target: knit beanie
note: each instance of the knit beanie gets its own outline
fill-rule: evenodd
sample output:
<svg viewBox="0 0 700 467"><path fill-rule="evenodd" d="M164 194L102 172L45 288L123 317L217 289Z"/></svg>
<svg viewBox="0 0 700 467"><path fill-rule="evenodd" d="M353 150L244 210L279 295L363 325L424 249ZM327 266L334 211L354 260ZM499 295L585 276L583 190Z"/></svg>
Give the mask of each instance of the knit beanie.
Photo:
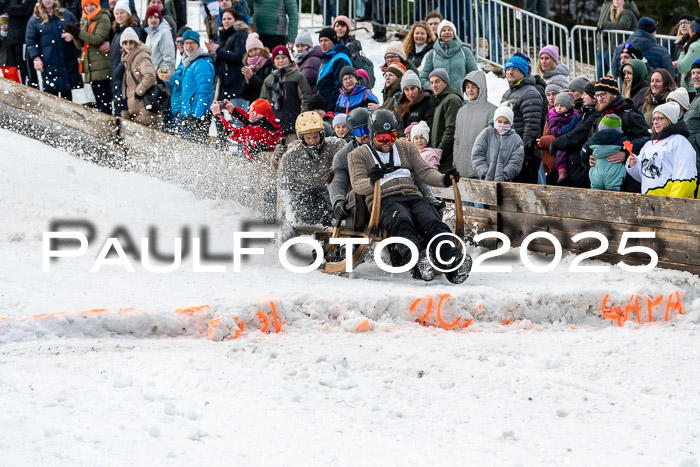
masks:
<svg viewBox="0 0 700 467"><path fill-rule="evenodd" d="M457 32L457 29L453 23L445 19L443 19L439 24L437 30L437 38L439 39L441 35L442 30L444 27L448 27L452 29L454 35L456 36Z"/></svg>
<svg viewBox="0 0 700 467"><path fill-rule="evenodd" d="M259 38L259 34L257 33L252 33L247 36L245 47L246 45L246 52L248 52L252 49L255 48L259 48L261 49L265 47Z"/></svg>
<svg viewBox="0 0 700 467"><path fill-rule="evenodd" d="M547 94L550 92L555 92L560 93L563 91L563 87L557 83L551 82L553 83L548 84L545 89L545 94Z"/></svg>
<svg viewBox="0 0 700 467"><path fill-rule="evenodd" d="M700 58L699 58L695 60L691 66L691 70L700 68Z"/></svg>
<svg viewBox="0 0 700 467"><path fill-rule="evenodd" d="M340 16L335 17L332 23L334 25L339 22L342 23L347 26L348 32L352 29L351 22L349 18L347 16L343 15L338 15Z"/></svg>
<svg viewBox="0 0 700 467"><path fill-rule="evenodd" d="M303 111L311 111L315 110L320 109L326 110L327 106L327 103L323 97L317 94L314 94L306 101L304 107Z"/></svg>
<svg viewBox="0 0 700 467"><path fill-rule="evenodd" d="M335 126L340 124L347 125L347 115L344 113L340 113L335 115L332 121L332 126L335 127Z"/></svg>
<svg viewBox="0 0 700 467"><path fill-rule="evenodd" d="M598 80L595 84L595 89L594 87L595 92L601 91L602 92L607 92L615 95L619 95L620 93L617 83L617 80L611 76L606 76Z"/></svg>
<svg viewBox="0 0 700 467"><path fill-rule="evenodd" d="M356 70L354 67L347 65L341 69L340 73L340 77L341 79L345 77L347 75L351 75L357 79L359 80Z"/></svg>
<svg viewBox="0 0 700 467"><path fill-rule="evenodd" d="M274 47L271 53L271 56L274 61L275 57L279 55L283 55L287 56L290 60L292 60L288 48L284 45L279 45L275 47Z"/></svg>
<svg viewBox="0 0 700 467"><path fill-rule="evenodd" d="M521 71L524 76L528 76L529 65L527 61L520 55L516 54L508 59L505 64L504 69L506 70L509 68L515 68Z"/></svg>
<svg viewBox="0 0 700 467"><path fill-rule="evenodd" d="M9 15L6 13L2 13L4 14L0 15L0 24L5 23L9 23Z"/></svg>
<svg viewBox="0 0 700 467"><path fill-rule="evenodd" d="M331 40L334 44L338 44L338 40L337 35L333 28L329 27L327 27L320 30L319 35L319 39L324 38Z"/></svg>
<svg viewBox="0 0 700 467"><path fill-rule="evenodd" d="M146 10L146 14L145 19L147 20L151 17L155 17L160 21L158 22L162 21L162 16L161 9L158 7L154 5L155 6L151 6Z"/></svg>
<svg viewBox="0 0 700 467"><path fill-rule="evenodd" d="M677 123L680 116L680 107L677 103L673 102L668 103L668 102L658 106L654 108L653 113L660 113L670 120L672 124Z"/></svg>
<svg viewBox="0 0 700 467"><path fill-rule="evenodd" d="M253 102L250 107L250 110L255 112L260 115L264 115L271 111L271 107L270 103L266 100L261 98L259 98Z"/></svg>
<svg viewBox="0 0 700 467"><path fill-rule="evenodd" d="M429 74L429 78L436 76L449 85L450 83L448 74L445 68L436 68Z"/></svg>
<svg viewBox="0 0 700 467"><path fill-rule="evenodd" d="M584 90L584 94L586 94L590 97L594 99L595 99L595 87L593 83L589 83L585 88Z"/></svg>
<svg viewBox="0 0 700 467"><path fill-rule="evenodd" d="M367 70L360 69L358 70L356 70L358 76L364 80L364 85L369 86L370 81L369 76L369 74L365 71Z"/></svg>
<svg viewBox="0 0 700 467"><path fill-rule="evenodd" d="M553 59L556 64L559 64L559 49L557 46L553 45L547 45L541 49L538 54L538 59L543 53L548 55Z"/></svg>
<svg viewBox="0 0 700 467"><path fill-rule="evenodd" d="M140 40L135 30L131 27L128 27L126 28L125 28L121 35L120 40L120 46L126 41L133 41L139 44Z"/></svg>
<svg viewBox="0 0 700 467"><path fill-rule="evenodd" d="M695 34L700 33L700 18L696 18L691 21L690 28Z"/></svg>
<svg viewBox="0 0 700 467"><path fill-rule="evenodd" d="M560 92L555 99L555 105L560 104L565 106L570 111L574 104L574 99L573 95L569 92Z"/></svg>
<svg viewBox="0 0 700 467"><path fill-rule="evenodd" d="M605 130L614 130L622 134L622 122L621 118L617 115L613 113L603 116L598 126L598 131Z"/></svg>
<svg viewBox="0 0 700 467"><path fill-rule="evenodd" d="M401 89L404 89L409 86L414 86L420 89L422 85L418 76L413 70L407 70L401 79Z"/></svg>
<svg viewBox="0 0 700 467"><path fill-rule="evenodd" d="M588 78L584 76L580 76L572 80L569 85L569 90L583 93L586 87L590 82Z"/></svg>
<svg viewBox="0 0 700 467"><path fill-rule="evenodd" d="M392 53L400 57L404 62L407 56L402 42L398 41L391 41L387 46L385 50L384 57L388 54Z"/></svg>
<svg viewBox="0 0 700 467"><path fill-rule="evenodd" d="M680 16L678 21L680 22L682 20L687 20L691 22L695 19L692 15L688 14L684 14Z"/></svg>
<svg viewBox="0 0 700 467"><path fill-rule="evenodd" d="M667 103L670 99L671 100L677 103L684 109L687 111L689 109L690 105L689 95L687 89L683 87L680 87L675 90L669 93L666 99Z"/></svg>
<svg viewBox="0 0 700 467"><path fill-rule="evenodd" d="M396 62L394 62L389 65L385 71L386 72L390 72L394 74L397 78L402 79L402 78L406 72L406 68L403 64Z"/></svg>
<svg viewBox="0 0 700 467"><path fill-rule="evenodd" d="M430 129L426 121L420 121L413 126L410 130L410 136L412 141L415 136L421 136L430 142Z"/></svg>
<svg viewBox="0 0 700 467"><path fill-rule="evenodd" d="M630 43L626 43L623 47L621 54L624 53L628 54L631 56L635 59L643 60L644 58L643 54L639 48Z"/></svg>
<svg viewBox="0 0 700 467"><path fill-rule="evenodd" d="M88 4L92 4L99 8L100 8L100 1L98 0L82 0L81 3L82 10Z"/></svg>
<svg viewBox="0 0 700 467"><path fill-rule="evenodd" d="M200 36L196 31L192 30L189 30L184 33L182 37L183 41L183 43L187 40L191 40L195 41L199 46L200 42Z"/></svg>
<svg viewBox="0 0 700 467"><path fill-rule="evenodd" d="M131 11L130 7L129 2L128 0L118 0L116 3L113 11L116 12L117 10L121 10L125 12L130 15L131 15Z"/></svg>
<svg viewBox="0 0 700 467"><path fill-rule="evenodd" d="M637 30L642 30L651 33L657 32L658 22L652 18L646 17L642 17L639 21L637 26Z"/></svg>
<svg viewBox="0 0 700 467"><path fill-rule="evenodd" d="M307 30L300 30L297 36L295 41L295 45L303 44L304 45L308 45L309 47L313 47L313 42L309 31Z"/></svg>
<svg viewBox="0 0 700 467"><path fill-rule="evenodd" d="M505 105L501 105L495 110L493 118L494 122L496 121L498 117L505 117L509 121L511 125L514 123L514 113L511 107Z"/></svg>

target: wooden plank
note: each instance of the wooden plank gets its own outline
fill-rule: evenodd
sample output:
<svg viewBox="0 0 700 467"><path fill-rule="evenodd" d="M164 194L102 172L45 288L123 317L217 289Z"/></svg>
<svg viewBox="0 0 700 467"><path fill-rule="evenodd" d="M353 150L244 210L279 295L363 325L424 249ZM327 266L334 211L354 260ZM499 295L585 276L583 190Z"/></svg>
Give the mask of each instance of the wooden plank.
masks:
<svg viewBox="0 0 700 467"><path fill-rule="evenodd" d="M700 233L666 228L636 226L609 222L559 218L526 213L498 212L498 230L507 235L513 246L519 246L527 235L534 232L549 232L558 239L563 248L577 254L590 250L598 246L599 242L592 240L573 243L570 238L579 233L590 231L602 233L609 241L608 254L599 257L616 263L634 257L648 263L648 256L643 254L631 254L623 256L616 254L623 232L655 232L657 238L628 241L627 246L639 245L649 247L657 253L660 262L675 265L681 265L680 269L695 271L700 268ZM551 243L542 239L536 239L532 244L534 248L551 249Z"/></svg>
<svg viewBox="0 0 700 467"><path fill-rule="evenodd" d="M101 140L111 141L117 135L118 125L116 118L75 103L51 95L6 79L0 79L0 101L6 105L43 119ZM13 125L23 125L22 120L17 120Z"/></svg>
<svg viewBox="0 0 700 467"><path fill-rule="evenodd" d="M470 202L491 205L497 204L497 191L498 183L471 179L461 179L458 183L461 197L463 202ZM441 187L430 187L436 197L453 200L454 196L452 187L445 188Z"/></svg>
<svg viewBox="0 0 700 467"><path fill-rule="evenodd" d="M610 222L651 227L666 227L680 230L695 231L700 230L700 200L617 192L564 187L509 183L499 183L499 211L519 212L558 217Z"/></svg>

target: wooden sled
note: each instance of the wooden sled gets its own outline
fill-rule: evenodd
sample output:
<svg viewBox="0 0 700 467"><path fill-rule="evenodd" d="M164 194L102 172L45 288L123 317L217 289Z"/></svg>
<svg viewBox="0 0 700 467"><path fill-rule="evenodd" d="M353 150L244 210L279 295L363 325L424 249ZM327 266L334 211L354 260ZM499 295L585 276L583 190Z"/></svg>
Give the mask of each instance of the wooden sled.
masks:
<svg viewBox="0 0 700 467"><path fill-rule="evenodd" d="M322 228L310 226L300 226L295 229L300 233L311 233L315 239L323 246L325 260L318 270L328 274L338 274L346 272L347 258L341 261L333 261L327 256L330 251L339 247L330 243L330 238L352 237L370 239L367 244L358 245L354 248L351 259L353 270L363 263L367 254L376 240L381 240L390 237L389 233L379 227L379 215L381 204L381 189L380 182L376 180L374 188L374 200L368 223L364 231L360 231L344 228L340 226ZM455 233L459 238L464 238L464 217L461 199L457 182L451 177L455 200L455 214L456 218Z"/></svg>

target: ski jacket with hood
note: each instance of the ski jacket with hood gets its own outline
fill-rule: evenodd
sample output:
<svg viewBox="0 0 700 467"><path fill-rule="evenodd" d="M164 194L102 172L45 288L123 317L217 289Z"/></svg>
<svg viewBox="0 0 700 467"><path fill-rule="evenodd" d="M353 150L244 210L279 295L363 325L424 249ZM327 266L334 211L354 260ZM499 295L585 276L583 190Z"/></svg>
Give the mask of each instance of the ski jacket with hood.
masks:
<svg viewBox="0 0 700 467"><path fill-rule="evenodd" d="M472 164L472 148L477 137L483 130L489 126L489 122L492 118L497 107L488 101L488 93L485 73L479 70L470 72L465 78L462 84L462 90L464 94L467 82L474 83L479 89L479 96L474 100L465 100L464 106L459 109L456 119L456 128L454 142L454 165L462 177L471 178L476 176Z"/></svg>
<svg viewBox="0 0 700 467"><path fill-rule="evenodd" d="M320 46L314 46L308 50L308 51L303 57L295 59L299 69L306 78L311 88L313 94L317 92L317 80L323 56Z"/></svg>
<svg viewBox="0 0 700 467"><path fill-rule="evenodd" d="M683 198L694 198L697 187L697 172L695 151L687 138L689 133L685 123L681 121L666 127L653 139L646 143L639 154L634 167L630 167L631 158L628 158L626 165L627 171L633 178L641 183L642 193Z"/></svg>
<svg viewBox="0 0 700 467"><path fill-rule="evenodd" d="M620 56L623 48L626 43L630 43L639 48L652 69L661 68L665 68L673 77L676 74L670 54L666 48L656 42L656 38L650 33L646 31L637 29L629 38L615 49L614 56L611 60L611 73L616 77L620 78Z"/></svg>
<svg viewBox="0 0 700 467"><path fill-rule="evenodd" d="M480 132L474 143L471 156L473 169L476 176L483 180L492 181L510 181L519 174L522 168L524 156L524 150L521 137L511 128L501 136L490 124Z"/></svg>
<svg viewBox="0 0 700 467"><path fill-rule="evenodd" d="M146 28L147 37L146 44L151 50L151 58L156 70L165 65L169 70L175 70L175 45L172 39L172 35L170 27L166 21L161 21L156 28Z"/></svg>
<svg viewBox="0 0 700 467"><path fill-rule="evenodd" d="M433 49L426 53L420 77L423 88L427 90L431 89L429 82L429 76L432 71L438 68L443 68L447 71L450 82L449 84L453 86L459 85L467 74L478 69L476 62L470 49L460 39L456 38L446 43L438 39L434 44Z"/></svg>
<svg viewBox="0 0 700 467"><path fill-rule="evenodd" d="M570 70L566 65L562 64L557 64L553 70L544 72L542 78L546 84L550 84L553 82L560 84L564 88L568 87L570 79Z"/></svg>
<svg viewBox="0 0 700 467"><path fill-rule="evenodd" d="M354 109L360 107L366 107L370 103L379 103L377 98L367 86L358 84L349 92L341 88L334 110L335 114L345 113L347 115Z"/></svg>
<svg viewBox="0 0 700 467"><path fill-rule="evenodd" d="M109 10L102 9L89 20L84 17L80 20L80 32L78 37L74 37L74 43L81 56L85 44L87 43L87 50L83 60L83 71L85 75L85 82L90 83L94 81L102 81L110 78L111 65L110 52L104 53L100 51L101 44L109 40L111 31L111 16ZM91 32L87 32L93 23L96 23Z"/></svg>
<svg viewBox="0 0 700 467"><path fill-rule="evenodd" d="M200 47L192 56L186 57L182 61L183 71L181 80L180 97L180 102L176 102L171 98L173 114L179 114L182 119L192 114L195 118L202 118L208 111L213 101L214 81L214 69L211 58L207 52ZM173 75L172 81L176 75Z"/></svg>
<svg viewBox="0 0 700 467"><path fill-rule="evenodd" d="M157 81L156 70L151 59L150 49L144 43L140 43L128 53L122 49L122 58L125 69L121 92L127 101L128 112L134 119L137 123L150 126L157 126L160 122L160 117L156 112L152 112L144 107L143 96Z"/></svg>
<svg viewBox="0 0 700 467"><path fill-rule="evenodd" d="M442 151L439 170L444 173L448 170L453 167L453 155L457 113L463 104L463 99L459 91L455 88L451 86L447 86L440 95L433 95L431 98L436 106L433 122L431 129L431 146Z"/></svg>
<svg viewBox="0 0 700 467"><path fill-rule="evenodd" d="M637 110L641 111L644 103L645 94L649 87L647 67L641 60L636 60L636 59L626 63L622 68L631 67L633 76L631 86L630 98Z"/></svg>
<svg viewBox="0 0 700 467"><path fill-rule="evenodd" d="M352 65L348 50L343 44L337 44L330 50L324 54L319 70L317 80L317 92L327 103L327 111L334 111L342 86L342 78L340 74L343 67Z"/></svg>

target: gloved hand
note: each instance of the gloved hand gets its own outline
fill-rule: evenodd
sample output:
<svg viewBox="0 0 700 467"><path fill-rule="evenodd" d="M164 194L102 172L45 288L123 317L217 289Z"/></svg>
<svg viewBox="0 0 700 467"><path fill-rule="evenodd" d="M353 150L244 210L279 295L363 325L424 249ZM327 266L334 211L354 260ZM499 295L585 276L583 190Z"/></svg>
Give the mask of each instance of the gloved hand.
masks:
<svg viewBox="0 0 700 467"><path fill-rule="evenodd" d="M534 142L530 142L524 146L524 164L527 164L533 156L534 146Z"/></svg>
<svg viewBox="0 0 700 467"><path fill-rule="evenodd" d="M334 219L336 219L338 225L349 216L349 212L345 209L347 201L343 200L336 203L333 214Z"/></svg>
<svg viewBox="0 0 700 467"><path fill-rule="evenodd" d="M64 27L64 32L71 34L74 38L78 38L80 31L80 26L77 24L72 22L68 22Z"/></svg>
<svg viewBox="0 0 700 467"><path fill-rule="evenodd" d="M449 187L452 186L452 182L450 178L450 175L454 177L457 183L460 179L460 175L456 168L450 168L445 174L443 178L443 183L445 187Z"/></svg>
<svg viewBox="0 0 700 467"><path fill-rule="evenodd" d="M139 95L139 94L135 92L134 94L134 98L138 100L142 100L144 96L143 95Z"/></svg>
<svg viewBox="0 0 700 467"><path fill-rule="evenodd" d="M382 177L383 179L384 174L383 170L377 165L374 166L376 167L374 167L368 171L368 176L372 185L374 185L376 181L381 179Z"/></svg>

